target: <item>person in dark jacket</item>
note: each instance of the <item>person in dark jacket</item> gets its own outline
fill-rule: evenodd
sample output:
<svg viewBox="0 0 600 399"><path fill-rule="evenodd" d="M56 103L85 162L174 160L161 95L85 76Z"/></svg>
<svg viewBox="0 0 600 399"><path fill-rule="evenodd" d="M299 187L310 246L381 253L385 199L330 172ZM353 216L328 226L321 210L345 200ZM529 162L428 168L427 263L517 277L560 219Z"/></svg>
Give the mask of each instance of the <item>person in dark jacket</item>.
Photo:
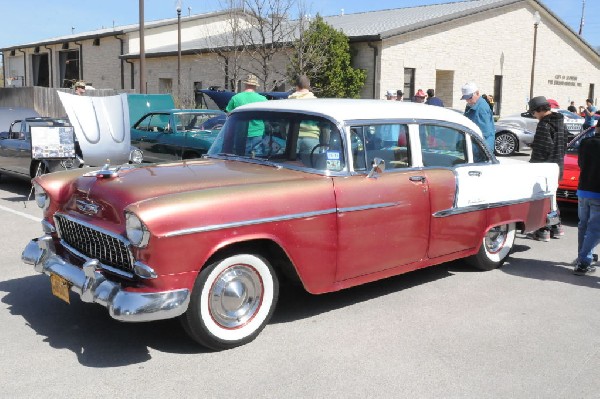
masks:
<svg viewBox="0 0 600 399"><path fill-rule="evenodd" d="M427 98L425 102L427 104L437 106L444 107L443 101L439 98L435 96L435 92L434 89L428 89L427 92Z"/></svg>
<svg viewBox="0 0 600 399"><path fill-rule="evenodd" d="M564 166L564 158L566 150L567 138L567 132L564 123L564 117L561 113L552 112L550 104L544 96L533 97L529 102L529 112L539 121L537 127L532 144L531 143L532 150L530 162L533 163L548 162L555 163L559 166L559 180L562 178ZM540 241L549 241L551 237L558 238L565 234L561 224L557 224L549 228L543 228L533 233L530 237ZM553 209L557 211L556 201L554 196L553 203Z"/></svg>
<svg viewBox="0 0 600 399"><path fill-rule="evenodd" d="M579 218L578 229L578 254L574 274L580 275L593 274L596 268L591 265L593 258L592 250L600 243L600 155L600 126L597 126L593 137L586 138L582 140L579 148L578 163L580 169L580 173L577 193L578 197L578 214Z"/></svg>

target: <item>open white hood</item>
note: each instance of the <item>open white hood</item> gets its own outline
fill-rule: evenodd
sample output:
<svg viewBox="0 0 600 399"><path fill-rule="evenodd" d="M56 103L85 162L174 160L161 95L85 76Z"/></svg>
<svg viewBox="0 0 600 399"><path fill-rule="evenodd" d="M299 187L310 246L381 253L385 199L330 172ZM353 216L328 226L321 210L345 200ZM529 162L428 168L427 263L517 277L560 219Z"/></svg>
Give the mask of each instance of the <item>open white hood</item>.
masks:
<svg viewBox="0 0 600 399"><path fill-rule="evenodd" d="M97 166L109 163L113 165L127 163L129 158L131 144L128 103L126 94L102 97L91 97L75 95L59 91L58 94L65 109L70 122L73 127L86 165Z"/></svg>

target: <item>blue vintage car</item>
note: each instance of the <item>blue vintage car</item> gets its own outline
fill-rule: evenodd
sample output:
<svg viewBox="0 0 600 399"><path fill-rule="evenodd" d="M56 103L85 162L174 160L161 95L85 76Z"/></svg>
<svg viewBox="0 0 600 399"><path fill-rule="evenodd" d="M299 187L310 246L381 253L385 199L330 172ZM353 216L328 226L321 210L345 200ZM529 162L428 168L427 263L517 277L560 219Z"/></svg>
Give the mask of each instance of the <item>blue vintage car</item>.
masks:
<svg viewBox="0 0 600 399"><path fill-rule="evenodd" d="M218 110L194 109L172 109L150 112L146 114L131 127L131 138L132 144L143 150L145 162L158 162L197 158L206 153L216 137L226 119L226 114Z"/></svg>

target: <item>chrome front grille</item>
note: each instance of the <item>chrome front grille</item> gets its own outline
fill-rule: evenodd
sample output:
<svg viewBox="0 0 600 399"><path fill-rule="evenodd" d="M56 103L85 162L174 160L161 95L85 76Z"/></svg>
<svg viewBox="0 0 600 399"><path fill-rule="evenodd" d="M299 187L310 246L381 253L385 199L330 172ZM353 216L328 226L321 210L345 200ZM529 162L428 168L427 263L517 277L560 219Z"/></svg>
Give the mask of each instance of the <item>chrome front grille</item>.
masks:
<svg viewBox="0 0 600 399"><path fill-rule="evenodd" d="M104 265L109 266L130 273L133 269L133 257L128 248L127 242L117 236L99 230L93 226L64 215L57 214L54 216L60 237L67 245L90 259L97 259Z"/></svg>

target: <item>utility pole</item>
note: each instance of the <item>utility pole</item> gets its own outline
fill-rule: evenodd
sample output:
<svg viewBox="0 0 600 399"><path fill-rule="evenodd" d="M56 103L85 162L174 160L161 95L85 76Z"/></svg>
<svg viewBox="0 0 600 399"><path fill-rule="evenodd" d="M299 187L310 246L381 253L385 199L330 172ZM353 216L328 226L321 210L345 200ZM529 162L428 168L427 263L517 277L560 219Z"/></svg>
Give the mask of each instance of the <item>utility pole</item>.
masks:
<svg viewBox="0 0 600 399"><path fill-rule="evenodd" d="M584 21L585 0L582 0L582 13L580 23L579 31L578 33L580 37L583 33Z"/></svg>
<svg viewBox="0 0 600 399"><path fill-rule="evenodd" d="M140 53L139 78L140 79L139 84L140 85L139 90L139 94L146 94L147 90L146 86L145 65L145 54L144 31L144 0L139 0L139 45L140 43L139 49Z"/></svg>

